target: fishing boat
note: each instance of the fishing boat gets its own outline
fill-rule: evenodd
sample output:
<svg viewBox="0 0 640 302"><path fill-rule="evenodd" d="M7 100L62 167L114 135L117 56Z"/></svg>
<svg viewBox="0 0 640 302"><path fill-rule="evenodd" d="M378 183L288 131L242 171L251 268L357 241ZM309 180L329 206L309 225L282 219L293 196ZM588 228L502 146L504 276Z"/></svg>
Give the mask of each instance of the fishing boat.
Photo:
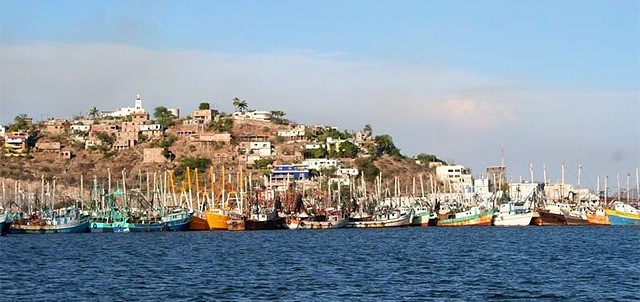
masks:
<svg viewBox="0 0 640 302"><path fill-rule="evenodd" d="M127 221L127 226L130 232L159 232L165 230L165 224L162 220L162 217L157 213L153 211L149 211L139 212L136 210L134 210Z"/></svg>
<svg viewBox="0 0 640 302"><path fill-rule="evenodd" d="M628 204L624 203L620 201L614 201L612 209L606 209L605 212L612 226L613 225L640 225L640 211Z"/></svg>
<svg viewBox="0 0 640 302"><path fill-rule="evenodd" d="M186 210L178 207L173 209L167 213L164 214L161 219L161 223L163 224L163 231L185 231L189 230L189 226L192 219L192 212Z"/></svg>
<svg viewBox="0 0 640 302"><path fill-rule="evenodd" d="M316 215L315 217L316 219L305 220L301 220L298 224L298 229L329 229L342 228L347 225L347 218L344 212L339 210L337 211L328 210L328 215Z"/></svg>
<svg viewBox="0 0 640 302"><path fill-rule="evenodd" d="M203 212L198 211L193 213L191 220L188 227L190 231L197 231L210 230L209 225L207 221L206 216L204 212Z"/></svg>
<svg viewBox="0 0 640 302"><path fill-rule="evenodd" d="M274 212L266 213L252 214L248 217L243 216L234 218L230 217L228 221L228 226L227 230L232 231L257 230L268 230L285 229L285 217L279 217L275 211Z"/></svg>
<svg viewBox="0 0 640 302"><path fill-rule="evenodd" d="M381 208L374 216L373 214L373 219L366 221L350 221L346 227L365 228L399 227L411 226L411 219L413 215L413 209L401 208L392 209L388 208Z"/></svg>
<svg viewBox="0 0 640 302"><path fill-rule="evenodd" d="M421 226L425 224L429 225L428 224L429 220L433 218L432 216L432 212L430 208L422 206L414 206L413 209L414 213L411 222L412 225Z"/></svg>
<svg viewBox="0 0 640 302"><path fill-rule="evenodd" d="M611 221L610 223L608 216L606 214L604 209L600 208L598 208L595 212L588 214L587 215L587 220L589 225L611 225Z"/></svg>
<svg viewBox="0 0 640 302"><path fill-rule="evenodd" d="M568 204L560 203L555 203L557 204L547 205L544 210L539 210L538 213L540 215L541 225L546 226L562 226L567 225L567 221L565 217L565 212L572 210Z"/></svg>
<svg viewBox="0 0 640 302"><path fill-rule="evenodd" d="M2 213L1 215L0 213L0 236L4 236L8 234L10 229L10 227L13 221L10 219L6 213Z"/></svg>
<svg viewBox="0 0 640 302"><path fill-rule="evenodd" d="M10 234L42 234L65 233L81 233L88 232L90 223L89 217L82 214L80 210L75 207L70 207L51 211L47 211L43 213L38 211L29 215L23 215L18 219L14 220L10 228Z"/></svg>
<svg viewBox="0 0 640 302"><path fill-rule="evenodd" d="M94 233L98 233L129 232L129 230L126 216L119 211L115 209L107 213L94 213L90 220L90 232Z"/></svg>
<svg viewBox="0 0 640 302"><path fill-rule="evenodd" d="M500 205L498 211L494 213L493 221L493 225L498 226L526 226L530 224L533 216L533 212L526 208L523 203L519 204L515 203L506 203Z"/></svg>
<svg viewBox="0 0 640 302"><path fill-rule="evenodd" d="M493 216L493 210L483 211L480 207L475 206L467 211L457 213L453 214L449 214L445 219L439 219L437 225L440 226L489 226L492 224Z"/></svg>
<svg viewBox="0 0 640 302"><path fill-rule="evenodd" d="M564 213L564 215L567 225L575 226L580 225L588 225L588 219L586 211L584 208L579 208Z"/></svg>
<svg viewBox="0 0 640 302"><path fill-rule="evenodd" d="M212 209L206 212L205 213L206 220L208 224L210 230L227 230L228 228L229 213L223 209L215 208L217 209Z"/></svg>

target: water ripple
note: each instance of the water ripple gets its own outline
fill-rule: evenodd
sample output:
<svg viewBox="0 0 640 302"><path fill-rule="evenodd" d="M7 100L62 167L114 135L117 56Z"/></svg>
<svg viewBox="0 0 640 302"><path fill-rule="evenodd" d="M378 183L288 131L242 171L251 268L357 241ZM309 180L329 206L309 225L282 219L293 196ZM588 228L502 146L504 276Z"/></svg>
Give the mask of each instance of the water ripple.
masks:
<svg viewBox="0 0 640 302"><path fill-rule="evenodd" d="M596 300L635 301L640 295L640 256L637 248L640 228L527 227L523 228L458 228L352 229L325 231L206 232L118 234L76 234L45 236L15 235L0 238L0 256L3 272L0 276L0 300L19 301L61 300L70 301L206 301L249 300L324 301L337 300L376 301L424 300L447 301L592 301Z"/></svg>

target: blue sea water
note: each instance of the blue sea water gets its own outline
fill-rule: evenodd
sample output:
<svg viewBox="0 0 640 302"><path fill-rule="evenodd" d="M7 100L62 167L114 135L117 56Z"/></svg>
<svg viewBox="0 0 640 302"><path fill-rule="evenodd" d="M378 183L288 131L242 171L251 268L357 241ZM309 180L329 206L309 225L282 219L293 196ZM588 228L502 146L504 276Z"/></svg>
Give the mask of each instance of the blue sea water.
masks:
<svg viewBox="0 0 640 302"><path fill-rule="evenodd" d="M502 228L497 227L417 228L394 229L358 229L232 232L187 232L165 233L25 235L0 236L0 301L220 301L227 300L342 301L512 301L637 301L640 297L640 227L536 227Z"/></svg>

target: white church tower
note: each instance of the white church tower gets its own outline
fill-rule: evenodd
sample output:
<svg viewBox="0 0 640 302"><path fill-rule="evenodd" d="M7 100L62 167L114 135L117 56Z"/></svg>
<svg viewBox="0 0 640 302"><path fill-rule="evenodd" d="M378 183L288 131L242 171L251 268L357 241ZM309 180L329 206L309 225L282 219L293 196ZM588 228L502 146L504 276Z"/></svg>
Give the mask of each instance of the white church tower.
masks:
<svg viewBox="0 0 640 302"><path fill-rule="evenodd" d="M142 101L139 94L137 94L135 101L135 107L133 107L137 110L142 110Z"/></svg>

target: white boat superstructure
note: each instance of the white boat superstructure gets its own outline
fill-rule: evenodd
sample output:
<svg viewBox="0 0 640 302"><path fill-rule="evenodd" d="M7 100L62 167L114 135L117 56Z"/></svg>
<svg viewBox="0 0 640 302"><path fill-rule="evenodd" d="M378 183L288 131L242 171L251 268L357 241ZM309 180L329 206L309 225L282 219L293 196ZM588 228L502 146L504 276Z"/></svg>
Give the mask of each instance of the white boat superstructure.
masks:
<svg viewBox="0 0 640 302"><path fill-rule="evenodd" d="M493 221L493 225L498 226L525 226L529 225L533 216L533 212L526 208L522 204L518 205L513 203L508 203L500 205L498 212L494 213Z"/></svg>
<svg viewBox="0 0 640 302"><path fill-rule="evenodd" d="M373 220L367 221L353 221L348 223L346 227L367 228L392 227L397 227L408 226L411 224L411 220L413 216L413 209L395 209L381 212L375 215Z"/></svg>

